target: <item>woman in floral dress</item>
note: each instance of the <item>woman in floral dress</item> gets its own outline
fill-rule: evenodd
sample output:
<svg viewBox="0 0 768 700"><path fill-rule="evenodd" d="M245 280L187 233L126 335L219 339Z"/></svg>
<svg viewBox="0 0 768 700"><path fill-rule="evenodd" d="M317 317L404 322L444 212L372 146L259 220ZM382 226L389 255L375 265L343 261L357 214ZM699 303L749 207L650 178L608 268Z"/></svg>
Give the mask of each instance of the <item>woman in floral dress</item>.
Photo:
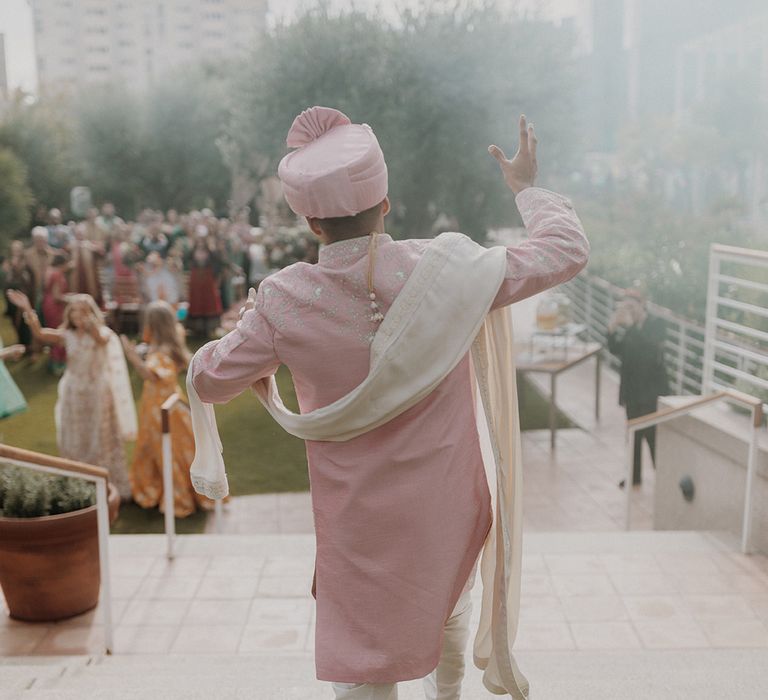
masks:
<svg viewBox="0 0 768 700"><path fill-rule="evenodd" d="M61 456L107 468L111 482L116 486L123 500L129 499L131 494L123 441L136 439L136 413L125 360L119 339L105 324L101 312L91 296L83 294L72 295L64 311L63 322L59 328L43 328L26 295L16 290L8 290L8 298L24 312L25 319L36 339L48 345L63 345L66 350L66 368L58 386L58 399L55 409L58 448Z"/></svg>
<svg viewBox="0 0 768 700"><path fill-rule="evenodd" d="M140 409L139 431L130 472L133 500L144 508L160 507L164 511L162 454L161 405L174 393L183 394L178 382L178 373L186 369L190 356L184 341L184 330L178 323L170 305L164 301L154 301L147 306L145 326L146 341L150 344L145 361L140 357L134 344L122 335L122 340L127 358L144 380ZM176 517L186 517L199 508L210 510L213 506L213 501L194 492L190 477L190 467L196 451L189 412L182 407L178 407L170 413L173 466L174 511Z"/></svg>

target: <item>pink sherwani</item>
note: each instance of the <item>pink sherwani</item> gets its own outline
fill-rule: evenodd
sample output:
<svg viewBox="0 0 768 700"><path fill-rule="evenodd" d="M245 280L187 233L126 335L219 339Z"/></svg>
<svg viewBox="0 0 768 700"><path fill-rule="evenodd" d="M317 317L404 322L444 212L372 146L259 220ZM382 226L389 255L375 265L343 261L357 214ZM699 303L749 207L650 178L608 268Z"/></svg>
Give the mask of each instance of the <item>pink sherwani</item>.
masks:
<svg viewBox="0 0 768 700"><path fill-rule="evenodd" d="M425 676L438 665L443 627L466 583L491 525L491 504L476 427L470 360L468 354L429 396L388 423L346 442L306 441L317 544L316 567L316 668L320 680L360 683L388 683ZM246 313L235 331L199 350L192 364L193 382L202 402L224 403L285 363L292 375L302 413L330 404L356 387L367 376L371 341L375 332L366 285L368 237L337 242L321 249L318 265L297 263L266 279L259 288L256 309ZM568 280L586 265L589 247L578 218L566 198L542 189L530 187L519 194L516 201L531 238L507 250L508 270L493 307L510 304ZM380 308L385 314L418 262L429 240L394 241L384 234L379 239L375 262L374 284Z"/></svg>

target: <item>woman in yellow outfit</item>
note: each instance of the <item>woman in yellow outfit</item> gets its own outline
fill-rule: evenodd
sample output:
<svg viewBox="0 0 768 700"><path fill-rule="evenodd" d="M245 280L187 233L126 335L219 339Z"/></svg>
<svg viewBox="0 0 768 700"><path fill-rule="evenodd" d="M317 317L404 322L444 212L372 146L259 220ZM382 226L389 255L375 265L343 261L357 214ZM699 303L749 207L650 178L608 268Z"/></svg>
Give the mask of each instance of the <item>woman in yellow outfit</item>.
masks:
<svg viewBox="0 0 768 700"><path fill-rule="evenodd" d="M162 470L162 446L161 405L174 393L183 393L178 382L178 374L187 367L190 357L184 339L183 330L177 322L172 307L163 301L149 303L146 311L145 334L149 347L145 360L141 359L133 342L122 336L127 358L144 380L140 407L138 436L130 472L132 495L135 502L145 508L159 507L164 510ZM195 446L189 412L182 408L172 411L170 417L173 463L174 508L176 517L186 517L199 508L209 510L213 508L213 501L195 492L190 479L190 466L194 457Z"/></svg>

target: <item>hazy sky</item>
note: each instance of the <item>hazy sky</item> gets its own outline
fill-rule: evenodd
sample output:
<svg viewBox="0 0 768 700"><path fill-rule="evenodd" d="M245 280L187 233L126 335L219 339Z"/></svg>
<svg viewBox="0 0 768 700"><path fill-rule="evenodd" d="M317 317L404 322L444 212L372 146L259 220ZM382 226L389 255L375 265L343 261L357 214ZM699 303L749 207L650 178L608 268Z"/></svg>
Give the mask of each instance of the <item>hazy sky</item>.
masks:
<svg viewBox="0 0 768 700"><path fill-rule="evenodd" d="M5 37L8 80L11 88L20 87L30 91L36 88L36 75L34 53L34 43L31 10L28 0L0 0L0 31ZM317 4L317 0L269 0L271 18L289 18L299 9ZM572 14L582 0L519 0L524 4L540 8L547 4L551 13L556 16L566 16ZM416 0L332 0L333 5L339 7L349 7L353 5L361 8L378 6L382 8L416 4ZM517 0L499 0L499 4L513 4Z"/></svg>

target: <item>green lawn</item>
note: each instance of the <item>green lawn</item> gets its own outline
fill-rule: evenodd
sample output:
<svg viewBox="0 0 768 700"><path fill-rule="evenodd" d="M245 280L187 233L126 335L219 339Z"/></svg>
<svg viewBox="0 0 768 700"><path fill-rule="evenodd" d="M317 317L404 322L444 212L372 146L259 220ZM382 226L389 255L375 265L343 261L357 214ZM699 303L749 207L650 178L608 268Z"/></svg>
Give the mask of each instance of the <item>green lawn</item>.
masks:
<svg viewBox="0 0 768 700"><path fill-rule="evenodd" d="M228 404L216 408L219 429L224 446L230 488L233 495L309 490L309 483L303 441L286 434L272 419L251 392L246 392ZM33 362L27 359L7 364L28 402L29 408L26 412L0 422L0 442L53 455L57 454L53 413L56 396L57 379L47 372L45 357ZM134 505L123 507L113 530L120 533L163 532L163 519L158 510L146 511ZM547 427L548 405L527 380L519 384L520 404L526 408L521 416L523 430ZM289 407L296 411L295 395L289 372L282 367L277 378L281 393ZM206 517L202 513L177 522L178 532L201 532ZM6 346L14 341L14 333L3 316L0 332ZM135 399L140 397L141 383L134 373L132 377ZM573 427L567 418L559 414L559 427ZM127 449L129 462L134 445L128 444Z"/></svg>

